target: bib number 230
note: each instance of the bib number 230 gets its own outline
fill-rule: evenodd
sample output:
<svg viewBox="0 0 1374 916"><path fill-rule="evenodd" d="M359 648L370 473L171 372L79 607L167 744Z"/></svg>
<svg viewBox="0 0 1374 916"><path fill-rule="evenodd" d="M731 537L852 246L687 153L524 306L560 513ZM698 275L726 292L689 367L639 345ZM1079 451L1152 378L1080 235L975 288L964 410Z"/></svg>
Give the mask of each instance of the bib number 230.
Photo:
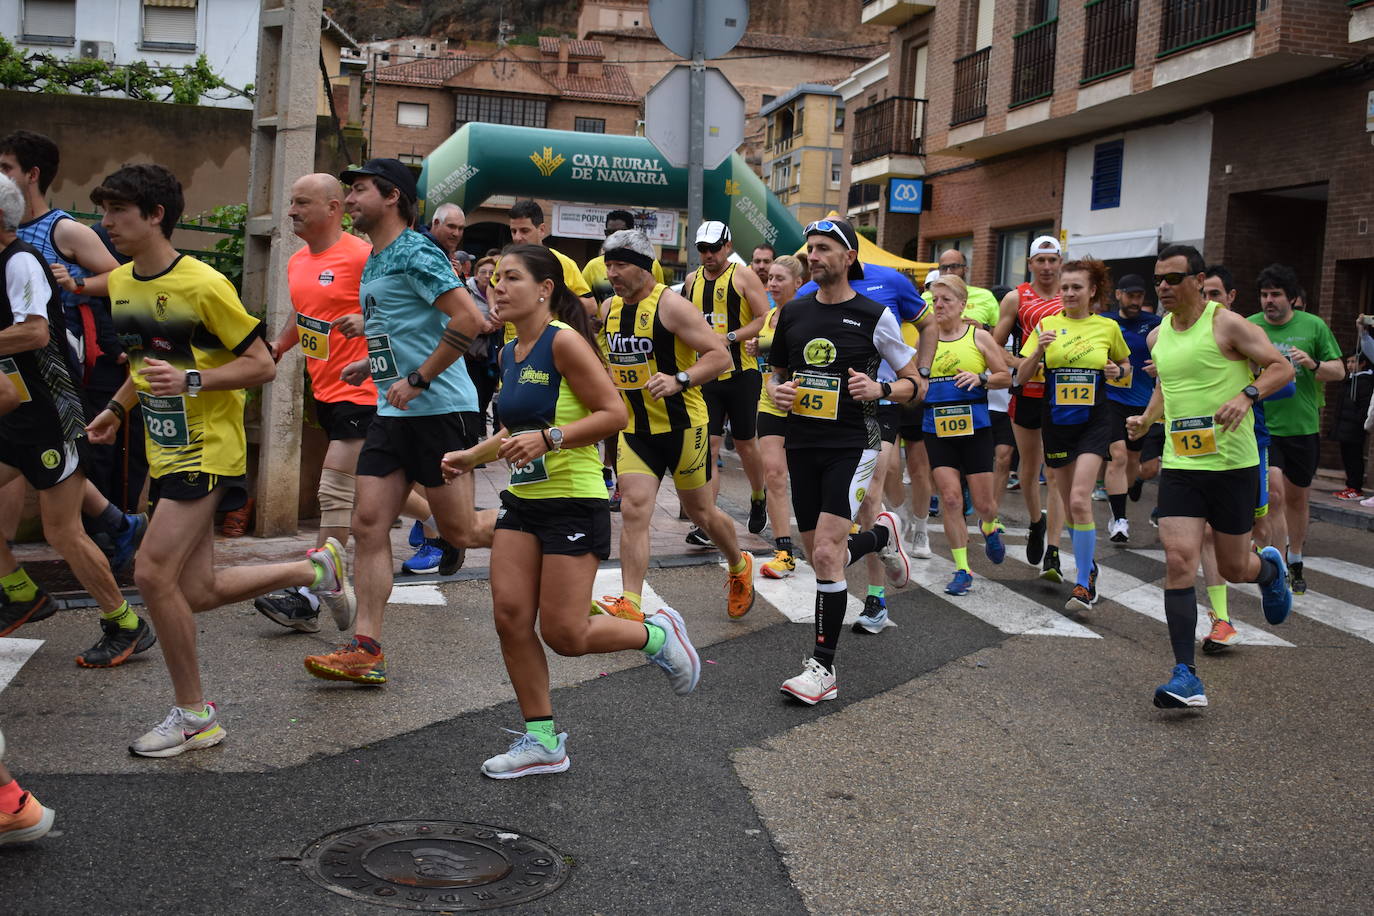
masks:
<svg viewBox="0 0 1374 916"><path fill-rule="evenodd" d="M385 334L380 334L367 337L369 368L370 374L375 382L395 380L400 377L395 356L389 342L389 336Z"/></svg>

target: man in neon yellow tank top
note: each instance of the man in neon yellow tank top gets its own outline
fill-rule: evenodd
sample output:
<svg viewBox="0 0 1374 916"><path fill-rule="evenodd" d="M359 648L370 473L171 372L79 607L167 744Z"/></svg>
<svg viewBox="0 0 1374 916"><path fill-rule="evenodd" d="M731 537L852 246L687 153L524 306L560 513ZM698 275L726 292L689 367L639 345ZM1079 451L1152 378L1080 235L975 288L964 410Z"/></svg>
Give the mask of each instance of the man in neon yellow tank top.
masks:
<svg viewBox="0 0 1374 916"><path fill-rule="evenodd" d="M1281 554L1270 546L1257 555L1251 550L1251 531L1259 468L1252 406L1293 379L1292 368L1259 328L1202 296L1205 265L1200 253L1190 246L1170 245L1160 252L1153 277L1160 304L1169 314L1148 338L1159 382L1143 414L1126 419L1128 435L1138 440L1162 415L1166 436L1158 501L1160 534L1166 553L1165 613L1176 663L1170 680L1155 690L1153 705L1163 708L1204 707L1209 704L1195 666L1194 642L1197 619L1195 583L1205 525L1212 525L1218 570L1230 582L1257 582L1267 620L1274 625L1286 619L1293 603ZM1249 363L1262 367L1257 379L1250 374Z"/></svg>

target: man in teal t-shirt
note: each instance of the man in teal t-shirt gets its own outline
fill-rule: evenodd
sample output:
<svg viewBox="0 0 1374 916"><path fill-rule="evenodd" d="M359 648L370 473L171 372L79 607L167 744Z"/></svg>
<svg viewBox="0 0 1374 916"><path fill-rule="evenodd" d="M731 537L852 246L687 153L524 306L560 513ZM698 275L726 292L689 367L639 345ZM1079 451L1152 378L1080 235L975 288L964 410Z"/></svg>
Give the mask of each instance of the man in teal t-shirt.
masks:
<svg viewBox="0 0 1374 916"><path fill-rule="evenodd" d="M1289 535L1288 558L1293 594L1305 594L1302 563L1309 512L1309 490L1317 469L1320 445L1320 411L1324 403L1323 383L1344 378L1340 349L1328 325L1314 314L1293 309L1301 291L1296 273L1286 265L1274 264L1264 269L1258 277L1262 312L1248 318L1263 328L1271 341L1296 369L1296 392L1293 397L1266 403L1265 416L1272 437L1269 452L1271 466L1281 468L1286 482L1283 507Z"/></svg>

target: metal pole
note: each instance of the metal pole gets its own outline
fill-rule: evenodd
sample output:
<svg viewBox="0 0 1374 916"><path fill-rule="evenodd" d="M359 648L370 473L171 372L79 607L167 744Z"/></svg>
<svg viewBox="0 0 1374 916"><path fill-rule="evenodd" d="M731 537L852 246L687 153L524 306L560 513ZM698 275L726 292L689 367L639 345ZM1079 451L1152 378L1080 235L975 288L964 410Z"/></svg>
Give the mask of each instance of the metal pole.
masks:
<svg viewBox="0 0 1374 916"><path fill-rule="evenodd" d="M701 260L692 239L703 218L704 193L705 89L705 0L694 0L692 58L690 73L689 104L688 223L687 260L690 269L695 269Z"/></svg>

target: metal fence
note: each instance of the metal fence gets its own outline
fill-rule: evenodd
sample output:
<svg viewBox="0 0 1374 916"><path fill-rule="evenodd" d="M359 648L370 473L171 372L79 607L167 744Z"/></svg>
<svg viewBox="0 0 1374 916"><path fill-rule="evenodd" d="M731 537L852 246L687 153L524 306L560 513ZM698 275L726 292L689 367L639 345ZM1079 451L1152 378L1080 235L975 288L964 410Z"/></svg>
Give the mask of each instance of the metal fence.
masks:
<svg viewBox="0 0 1374 916"><path fill-rule="evenodd" d="M923 137L925 129L926 100L910 97L889 97L869 106L857 110L854 114L854 137L851 161L857 164L890 155L923 155Z"/></svg>
<svg viewBox="0 0 1374 916"><path fill-rule="evenodd" d="M986 106L988 75L991 47L987 47L955 60L955 84L951 117L951 127L984 118L986 114Z"/></svg>
<svg viewBox="0 0 1374 916"><path fill-rule="evenodd" d="M210 249L178 248L181 253L191 255L207 263L219 271L228 275L237 276L241 269L242 256L241 251L226 251ZM241 224L236 227L225 227L207 223L204 216L196 217L196 222L179 222L175 224L175 229L212 234L227 238L243 238L244 232ZM65 211L74 218L91 223L98 223L103 215L97 212L85 212L72 208Z"/></svg>
<svg viewBox="0 0 1374 916"><path fill-rule="evenodd" d="M1090 0L1085 9L1086 15L1082 81L1086 82L1133 68L1136 48L1137 0Z"/></svg>
<svg viewBox="0 0 1374 916"><path fill-rule="evenodd" d="M1256 0L1163 0L1159 57L1253 27L1256 14Z"/></svg>
<svg viewBox="0 0 1374 916"><path fill-rule="evenodd" d="M1012 108L1052 95L1054 87L1054 69L1056 45L1057 19L1052 19L1038 24L1013 36L1013 81L1011 99Z"/></svg>

